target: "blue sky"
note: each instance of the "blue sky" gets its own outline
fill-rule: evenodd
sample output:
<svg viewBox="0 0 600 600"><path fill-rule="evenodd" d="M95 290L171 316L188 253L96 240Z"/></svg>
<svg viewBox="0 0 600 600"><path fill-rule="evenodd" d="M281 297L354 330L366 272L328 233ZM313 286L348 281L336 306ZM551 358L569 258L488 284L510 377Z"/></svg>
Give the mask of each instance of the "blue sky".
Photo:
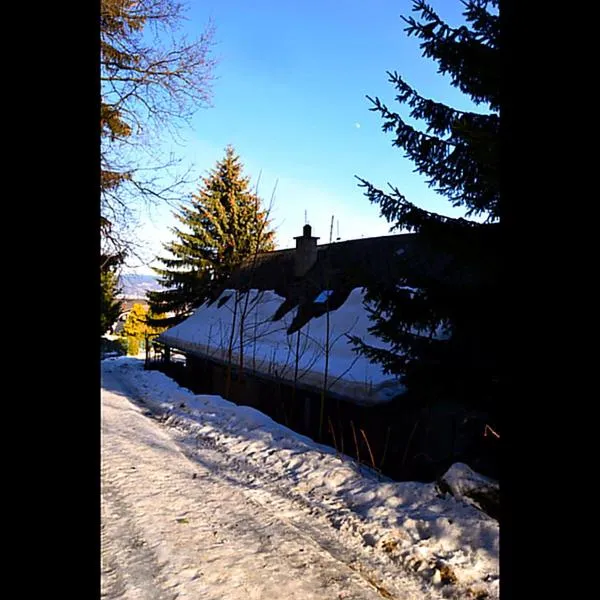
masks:
<svg viewBox="0 0 600 600"><path fill-rule="evenodd" d="M334 239L338 229L342 240L388 234L390 226L362 193L353 175L358 175L383 188L390 181L411 201L426 209L451 216L464 215L429 188L400 150L391 146L391 135L382 132L380 116L369 111L370 104L365 95L379 96L388 106L406 116L407 110L394 102L394 88L388 83L386 71L397 71L421 94L461 109L478 110L466 97L449 85L448 78L437 74L437 63L421 57L418 39L406 35L401 15L410 16L412 3L407 0L286 0L280 3L269 0L192 1L183 30L190 36L198 35L211 17L216 29L214 54L218 60L211 108L200 110L194 117L191 129L184 132L184 142L172 148L200 177L223 156L226 144L233 144L254 184L260 175L259 194L268 201L277 182L272 219L280 249L294 245L293 237L301 233L306 209L314 235L321 236L321 243L328 241L331 217L335 215ZM174 223L169 209L156 209L146 220L142 235L149 241L149 256L161 252L160 242L172 238L167 228ZM430 4L451 26L463 23L459 0L431 0Z"/></svg>

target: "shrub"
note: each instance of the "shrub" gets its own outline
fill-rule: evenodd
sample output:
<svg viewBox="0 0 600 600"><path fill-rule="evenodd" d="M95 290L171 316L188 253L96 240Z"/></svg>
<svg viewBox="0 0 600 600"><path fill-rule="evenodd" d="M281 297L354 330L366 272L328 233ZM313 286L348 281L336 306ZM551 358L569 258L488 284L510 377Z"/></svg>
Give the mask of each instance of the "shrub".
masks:
<svg viewBox="0 0 600 600"><path fill-rule="evenodd" d="M135 356L139 353L140 349L140 341L138 338L134 337L128 337L127 340L128 345L128 349L127 354Z"/></svg>
<svg viewBox="0 0 600 600"><path fill-rule="evenodd" d="M128 354L128 344L126 338L110 339L102 337L101 340L101 359L108 357L106 356L115 355L122 356Z"/></svg>

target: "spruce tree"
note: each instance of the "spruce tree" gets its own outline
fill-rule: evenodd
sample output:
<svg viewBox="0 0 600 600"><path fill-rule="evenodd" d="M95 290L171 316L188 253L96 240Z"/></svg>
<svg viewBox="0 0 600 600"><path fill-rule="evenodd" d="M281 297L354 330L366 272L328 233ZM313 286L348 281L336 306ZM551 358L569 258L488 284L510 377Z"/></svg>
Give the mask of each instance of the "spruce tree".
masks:
<svg viewBox="0 0 600 600"><path fill-rule="evenodd" d="M461 111L424 97L396 73L388 73L389 81L397 90L396 100L407 107L409 116L425 125L418 130L377 98L371 99L372 109L383 117L383 131L394 134L393 144L415 163L416 171L426 176L428 185L444 196L456 207L463 207L466 218L449 218L419 208L393 186L386 193L359 177L360 184L371 202L379 205L383 215L396 231L417 232L414 249L391 259L397 261L398 278L370 282L366 295L373 322L372 332L391 345L391 350L372 347L354 338L357 349L384 366L387 372L399 375L410 391L424 398L452 397L464 401L472 400L492 411L500 378L499 353L499 324L500 312L498 243L500 210L499 195L499 20L496 0L467 0L463 14L467 24L457 28L449 27L423 0L415 0L412 8L420 17L405 18L408 35L420 37L423 56L438 61L440 74L449 76L451 84L469 97L478 108L477 112Z"/></svg>
<svg viewBox="0 0 600 600"><path fill-rule="evenodd" d="M101 337L109 330L116 321L121 311L121 303L117 297L121 290L118 285L118 268L122 260L117 256L101 256L100 281L100 331Z"/></svg>
<svg viewBox="0 0 600 600"><path fill-rule="evenodd" d="M161 320L159 324L170 325L180 322L210 297L211 293L222 284L241 261L257 253L274 249L274 232L269 227L268 216L262 205L261 200L250 188L250 179L243 175L243 165L232 147L228 145L225 155L201 182L198 192L192 196L191 205L182 205L175 216L183 228L176 227L171 230L177 239L164 245L170 256L158 258L165 268L154 268L165 291L147 293L154 313L175 313L174 317Z"/></svg>

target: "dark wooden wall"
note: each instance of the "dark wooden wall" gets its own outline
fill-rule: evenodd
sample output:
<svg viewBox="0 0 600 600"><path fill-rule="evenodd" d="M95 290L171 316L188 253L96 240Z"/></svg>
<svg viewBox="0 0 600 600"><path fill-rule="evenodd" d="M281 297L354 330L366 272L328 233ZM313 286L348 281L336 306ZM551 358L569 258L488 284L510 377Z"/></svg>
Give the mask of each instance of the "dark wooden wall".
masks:
<svg viewBox="0 0 600 600"><path fill-rule="evenodd" d="M484 436L485 416L455 404L440 402L430 405L401 396L388 403L376 406L360 406L338 397L326 396L324 401L322 430L320 435L321 394L315 390L296 388L289 382L245 373L241 376L236 370L232 370L227 394L227 367L207 359L187 355L185 364L157 360L148 362L147 367L159 369L195 394L215 394L241 405L252 406L293 430L332 447L397 480L431 481L443 474L452 463L460 461L485 474L497 477L498 466L497 462L498 444L494 437Z"/></svg>

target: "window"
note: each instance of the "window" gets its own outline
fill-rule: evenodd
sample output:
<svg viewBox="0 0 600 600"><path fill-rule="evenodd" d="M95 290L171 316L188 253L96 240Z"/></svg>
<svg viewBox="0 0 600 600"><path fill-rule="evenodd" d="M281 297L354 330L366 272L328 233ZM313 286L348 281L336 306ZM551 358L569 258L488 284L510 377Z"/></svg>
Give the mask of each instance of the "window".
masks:
<svg viewBox="0 0 600 600"><path fill-rule="evenodd" d="M322 304L326 302L327 300L334 292L333 290L325 290L321 292L317 295L317 297L312 301L316 304Z"/></svg>

